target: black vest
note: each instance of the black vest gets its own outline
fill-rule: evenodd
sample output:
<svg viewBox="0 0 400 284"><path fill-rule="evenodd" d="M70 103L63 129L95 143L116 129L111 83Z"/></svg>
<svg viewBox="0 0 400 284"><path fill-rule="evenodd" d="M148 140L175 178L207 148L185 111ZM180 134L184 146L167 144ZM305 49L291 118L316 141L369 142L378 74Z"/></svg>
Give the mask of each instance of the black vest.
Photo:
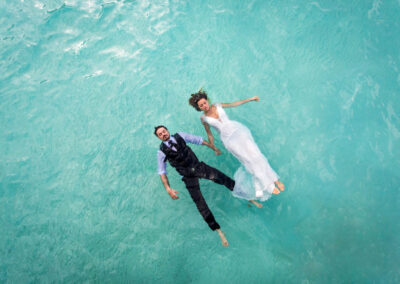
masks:
<svg viewBox="0 0 400 284"><path fill-rule="evenodd" d="M173 136L176 140L178 146L174 146L177 151L172 150L166 145L162 142L160 146L160 150L167 156L164 161L168 161L172 167L176 169L180 175L185 176L190 176L190 173L195 169L193 169L199 162L196 156L189 146L187 146L183 138L178 134L174 134Z"/></svg>

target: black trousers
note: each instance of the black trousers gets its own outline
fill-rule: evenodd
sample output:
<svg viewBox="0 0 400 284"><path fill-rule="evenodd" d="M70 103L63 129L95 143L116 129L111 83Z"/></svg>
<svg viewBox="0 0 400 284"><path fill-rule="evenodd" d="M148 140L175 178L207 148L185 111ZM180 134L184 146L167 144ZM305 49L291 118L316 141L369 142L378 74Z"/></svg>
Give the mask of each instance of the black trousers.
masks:
<svg viewBox="0 0 400 284"><path fill-rule="evenodd" d="M236 182L218 170L200 161L195 167L191 168L190 172L182 178L183 181L197 207L198 210L212 231L220 228L208 206L200 190L199 182L199 178L209 179L214 182L225 186L232 191Z"/></svg>

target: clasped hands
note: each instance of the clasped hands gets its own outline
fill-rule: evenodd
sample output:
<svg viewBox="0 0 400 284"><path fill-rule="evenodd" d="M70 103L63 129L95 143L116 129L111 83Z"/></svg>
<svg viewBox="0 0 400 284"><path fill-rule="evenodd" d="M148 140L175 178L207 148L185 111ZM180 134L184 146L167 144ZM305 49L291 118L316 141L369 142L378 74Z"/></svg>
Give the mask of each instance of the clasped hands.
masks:
<svg viewBox="0 0 400 284"><path fill-rule="evenodd" d="M221 155L221 151L213 144L210 144L212 148L214 151L215 155Z"/></svg>

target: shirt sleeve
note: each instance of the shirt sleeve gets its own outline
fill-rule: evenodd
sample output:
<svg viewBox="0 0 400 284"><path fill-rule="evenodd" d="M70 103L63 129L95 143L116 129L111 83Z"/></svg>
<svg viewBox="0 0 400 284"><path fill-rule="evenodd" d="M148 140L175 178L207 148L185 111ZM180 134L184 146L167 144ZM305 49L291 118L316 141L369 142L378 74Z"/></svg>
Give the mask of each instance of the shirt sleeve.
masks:
<svg viewBox="0 0 400 284"><path fill-rule="evenodd" d="M197 145L201 145L203 142L203 138L201 136L197 136L190 134L182 132L178 132L178 133L185 141L186 142Z"/></svg>
<svg viewBox="0 0 400 284"><path fill-rule="evenodd" d="M166 167L166 162L164 162L166 156L165 155L161 150L158 150L157 154L158 170L158 174L160 175L165 174L165 175L167 174Z"/></svg>

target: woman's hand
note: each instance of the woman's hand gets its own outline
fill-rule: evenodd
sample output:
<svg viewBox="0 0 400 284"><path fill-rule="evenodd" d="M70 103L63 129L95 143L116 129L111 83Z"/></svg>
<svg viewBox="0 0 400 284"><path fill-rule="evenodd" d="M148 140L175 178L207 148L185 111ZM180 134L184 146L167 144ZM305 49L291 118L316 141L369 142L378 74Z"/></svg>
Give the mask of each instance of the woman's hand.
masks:
<svg viewBox="0 0 400 284"><path fill-rule="evenodd" d="M221 151L214 145L212 145L212 147L215 153L215 155L221 155Z"/></svg>
<svg viewBox="0 0 400 284"><path fill-rule="evenodd" d="M216 155L220 155L221 153L221 152L214 144L207 141L203 140L202 144L205 145L211 149L214 150L214 151Z"/></svg>
<svg viewBox="0 0 400 284"><path fill-rule="evenodd" d="M221 104L223 108L227 108L240 106L241 105L245 103L247 103L253 101L259 101L259 97L257 96L253 96L255 97L248 98L243 100L237 101L230 103L223 103Z"/></svg>

